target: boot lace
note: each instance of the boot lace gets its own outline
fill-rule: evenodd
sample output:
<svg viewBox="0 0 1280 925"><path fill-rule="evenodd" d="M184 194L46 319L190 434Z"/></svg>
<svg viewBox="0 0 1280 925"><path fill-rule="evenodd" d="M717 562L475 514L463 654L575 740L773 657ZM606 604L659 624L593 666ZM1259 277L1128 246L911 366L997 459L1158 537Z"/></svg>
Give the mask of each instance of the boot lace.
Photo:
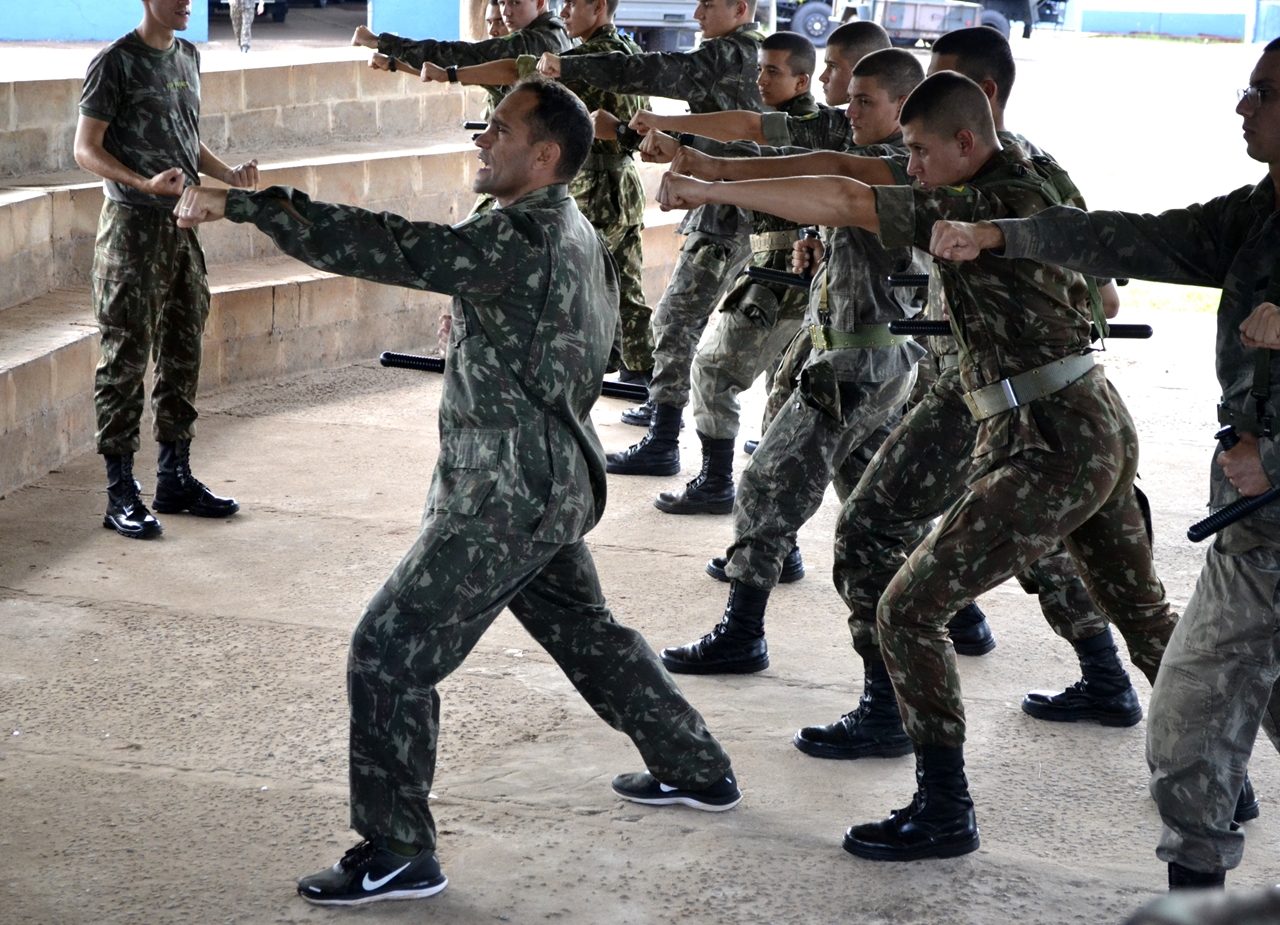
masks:
<svg viewBox="0 0 1280 925"><path fill-rule="evenodd" d="M194 477L190 467L189 456L190 450L188 445L179 445L175 452L175 474L179 484L184 492L189 493L201 492L207 490L206 486Z"/></svg>
<svg viewBox="0 0 1280 925"><path fill-rule="evenodd" d="M347 851L339 862L339 866L345 871L357 870L369 862L381 848L372 841L365 839Z"/></svg>

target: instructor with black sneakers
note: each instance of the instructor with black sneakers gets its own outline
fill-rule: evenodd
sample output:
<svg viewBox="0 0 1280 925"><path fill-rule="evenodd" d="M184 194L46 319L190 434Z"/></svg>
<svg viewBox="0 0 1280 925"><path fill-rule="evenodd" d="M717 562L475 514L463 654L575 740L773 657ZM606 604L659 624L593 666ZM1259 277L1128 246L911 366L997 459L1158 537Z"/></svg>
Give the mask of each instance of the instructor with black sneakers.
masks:
<svg viewBox="0 0 1280 925"><path fill-rule="evenodd" d="M587 159L593 136L592 121L581 101L562 85L538 80L517 83L498 105L476 143L480 150L474 192L493 195L498 205L453 227L314 201L294 190L277 186L256 194L189 189L178 207L183 225L225 217L257 226L290 255L315 267L376 282L455 295L454 314L439 412L440 450L420 535L367 606L353 636L349 660L351 826L365 839L335 865L299 881L299 894L311 903L341 905L432 895L447 883L435 855L436 830L427 799L435 774L441 700L436 685L460 665L505 607L546 650L600 717L633 740L649 770L615 777L612 791L625 799L652 805L681 804L708 811L731 810L741 799L727 755L639 633L613 620L584 537L603 516L606 484L604 454L590 417L618 323L618 275L605 243L568 194L568 185Z"/></svg>
<svg viewBox="0 0 1280 925"><path fill-rule="evenodd" d="M197 416L195 401L201 362L201 342L210 304L202 249L195 230L177 227L172 211L185 187L198 186L200 172L232 186L255 187L258 179L256 160L231 169L199 141L200 61L195 45L174 35L189 26L191 0L142 0L144 15L140 26L102 51L90 64L83 87L74 151L77 164L104 179L105 198L98 229L92 275L93 305L102 340L94 391L97 451L105 457L108 480L108 507L102 524L131 539L159 536L163 529L141 500L133 472L133 455L139 448L148 354L155 359L155 383L152 393L155 438L161 447L153 507L158 513L187 513L203 517L226 517L239 511L236 501L215 496L191 474L189 454Z"/></svg>

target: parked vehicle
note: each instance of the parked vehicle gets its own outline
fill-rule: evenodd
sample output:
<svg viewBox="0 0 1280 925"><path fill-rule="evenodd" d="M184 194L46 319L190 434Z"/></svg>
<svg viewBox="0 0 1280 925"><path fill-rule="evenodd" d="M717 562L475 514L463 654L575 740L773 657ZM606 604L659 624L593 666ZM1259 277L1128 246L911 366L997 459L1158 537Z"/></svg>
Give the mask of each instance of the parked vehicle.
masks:
<svg viewBox="0 0 1280 925"><path fill-rule="evenodd" d="M945 32L968 25L985 25L997 29L1007 38L1011 33L1011 22L1022 22L1023 38L1030 38L1035 23L1062 23L1067 0L980 0L976 3L937 0L921 3L911 0L835 0L833 19L841 23L859 19L870 19L883 25L897 44L911 45L920 40L929 43ZM972 12L956 13L937 8L977 6L976 22L967 21ZM913 11L904 7L935 8L928 11L920 9ZM966 20L965 25L954 24Z"/></svg>
<svg viewBox="0 0 1280 925"><path fill-rule="evenodd" d="M821 0L777 0L776 19L778 29L795 32L806 36L817 47L825 47L828 35L838 24L832 20L833 10L831 3Z"/></svg>

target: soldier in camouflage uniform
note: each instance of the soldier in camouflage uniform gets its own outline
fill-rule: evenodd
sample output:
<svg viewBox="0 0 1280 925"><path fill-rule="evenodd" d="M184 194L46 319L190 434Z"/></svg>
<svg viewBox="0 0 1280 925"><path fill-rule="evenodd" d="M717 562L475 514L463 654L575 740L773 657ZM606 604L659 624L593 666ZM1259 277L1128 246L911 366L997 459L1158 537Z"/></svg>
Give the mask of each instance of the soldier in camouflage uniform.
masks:
<svg viewBox="0 0 1280 925"><path fill-rule="evenodd" d="M616 302L617 275L604 243L568 195L567 184L589 153L592 123L580 101L560 85L539 81L520 85L502 101L478 142L482 164L475 190L496 196L499 207L452 227L315 202L293 190L276 187L258 194L191 195L178 208L186 222L225 217L257 225L288 254L320 268L386 284L454 293L457 308L440 406L440 452L419 537L368 605L354 634L348 668L351 721L351 825L366 839L331 869L299 881L299 893L311 902L341 904L433 894L446 884L435 857L436 831L427 800L435 770L440 680L456 669L505 606L544 647L600 716L633 739L651 772L618 776L613 789L626 799L653 804L682 803L709 811L729 809L741 799L727 756L637 631L617 624L606 605L584 536L601 518L605 501L604 454L590 419L617 324Z"/></svg>
<svg viewBox="0 0 1280 925"><path fill-rule="evenodd" d="M917 758L918 791L910 806L880 823L857 826L845 834L845 850L869 859L898 860L953 856L977 850L978 834L963 768L964 714L953 650L945 624L959 606L1017 574L1062 540L1082 567L1092 598L1125 635L1140 667L1152 678L1175 620L1153 566L1144 518L1131 487L1137 464L1136 433L1126 408L1088 353L1092 307L1085 279L1029 260L1005 265L988 258L963 268L941 267L945 297L960 350L960 374L976 428L977 476L898 571L877 605L879 642ZM902 109L902 124L918 186L870 186L837 177L796 179L785 184L728 184L694 187L693 202L726 198L760 208L782 207L793 220L845 221L878 232L885 246L928 246L931 225L941 218L980 218L1030 214L1076 195L1068 178L1051 160L1029 160L1018 147L1001 150L986 97L978 85L954 72L938 72L919 86ZM842 510L842 523L856 523L861 500L874 492L896 493L890 502L910 505L914 488L890 464L873 482L870 469ZM897 446L917 439L949 457L956 449L929 439L932 420L916 407L880 450L877 459L898 460ZM928 474L944 481L956 467L942 463ZM677 192L696 181L672 181Z"/></svg>
<svg viewBox="0 0 1280 925"><path fill-rule="evenodd" d="M604 237L619 268L621 326L615 346L617 357L611 357L610 372L621 365L634 375L623 375L624 380L646 382L654 364L650 311L644 298L642 237L645 200L643 186L632 158L634 146L614 138L597 137L585 165L569 187L582 212ZM640 53L640 47L618 31L611 21L618 0L567 0L561 12L569 37L584 40L565 54ZM563 81L595 115L598 136L605 113L616 123L626 123L649 103L646 98L604 91L578 81ZM528 54L456 70L457 81L464 84L510 84L535 72L538 58ZM447 80L446 71L428 63L423 68L424 79Z"/></svg>
<svg viewBox="0 0 1280 925"><path fill-rule="evenodd" d="M833 477L850 469L856 476L899 418L914 377L914 365L924 351L909 338L890 335L885 324L920 312L921 293L891 290L887 278L891 273L923 271L928 257L907 247L886 251L872 234L856 228L828 229L828 256L808 291L807 348L797 371L798 389L782 407L748 464L734 508L734 541L720 565L731 582L728 605L720 624L699 641L661 652L668 670L707 673L759 671L769 664L762 617L771 591L782 578L785 556L794 549L796 531L816 512ZM884 48L859 59L842 94L855 96L853 138L849 138L849 118L843 131L825 137L796 132L806 142L872 156L904 153L896 116L905 98L925 75L915 56L889 47L888 37L878 25L861 23L856 26L878 32ZM676 157L680 165L702 159L682 152ZM867 97L879 101L872 115L867 115ZM802 148L764 149L782 154ZM856 147L857 140L874 146Z"/></svg>
<svg viewBox="0 0 1280 925"><path fill-rule="evenodd" d="M1051 261L1084 272L1221 288L1216 354L1222 397L1218 421L1236 428L1240 444L1215 450L1209 502L1214 509L1280 484L1280 452L1274 439L1273 419L1280 404L1280 366L1274 353L1280 341L1255 339L1254 319L1274 314L1280 301L1280 227L1276 215L1276 180L1280 173L1280 42L1271 42L1258 62L1239 104L1249 156L1268 164L1268 178L1205 203L1157 215L1051 209L1030 219L977 226L940 226L935 247L947 259L970 259L982 248L1004 248L1004 257ZM1185 613L1170 642L1151 696L1146 753L1153 772L1150 787L1165 825L1156 854L1169 864L1170 887L1223 885L1226 871L1240 864L1245 837L1232 822L1259 724L1280 749L1277 721L1280 715L1277 588L1280 584L1280 505L1270 504L1223 530L1214 542Z"/></svg>
<svg viewBox="0 0 1280 925"><path fill-rule="evenodd" d="M649 433L639 444L608 457L608 472L622 474L674 475L680 471L678 440L683 408L689 401L691 360L713 309L749 255L749 222L739 209L730 207L695 211L686 216L676 231L687 235L667 287L653 317L655 360L649 403L631 414L624 414L624 420L649 426ZM619 93L658 95L686 100L695 113L762 107L757 80L759 43L764 38L753 24L756 0L702 0L694 11L704 33L701 45L690 52L559 56L545 55L539 69L547 76L569 79Z"/></svg>
<svg viewBox="0 0 1280 925"><path fill-rule="evenodd" d="M195 405L201 360L201 340L210 305L203 254L196 231L178 228L170 212L186 185L198 185L200 172L232 185L256 186L256 161L230 169L199 140L200 60L195 45L174 35L187 28L190 12L173 0L146 1L141 26L100 52L89 66L82 92L74 153L80 166L104 178L104 196L92 273L93 305L101 336L101 357L95 376L96 449L104 456L108 475L108 504L103 524L132 539L158 536L163 529L141 501L133 472L133 456L140 447L140 424L144 403L144 378L149 354L154 358L156 377L152 393L153 433L161 448L153 506L158 513L188 512L198 516L227 517L239 509L235 501L215 496L190 473L189 453L198 414Z"/></svg>
<svg viewBox="0 0 1280 925"><path fill-rule="evenodd" d="M503 5L503 20L510 31L505 35L473 42L428 39L422 40L406 39L392 33L375 34L365 26L358 27L352 41L353 45L371 48L388 58L404 62L417 70L427 62L450 70L447 80L456 82L456 68L527 55L538 56L547 52L565 52L572 47L564 22L548 10L548 0L508 0ZM486 119L509 89L509 85L490 85L485 87L488 95Z"/></svg>

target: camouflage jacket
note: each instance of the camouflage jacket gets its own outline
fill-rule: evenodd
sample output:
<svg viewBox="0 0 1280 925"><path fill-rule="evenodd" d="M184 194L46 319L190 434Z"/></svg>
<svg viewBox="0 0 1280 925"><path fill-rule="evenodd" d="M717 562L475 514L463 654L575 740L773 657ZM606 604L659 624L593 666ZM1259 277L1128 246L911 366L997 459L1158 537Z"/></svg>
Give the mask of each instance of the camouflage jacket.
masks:
<svg viewBox="0 0 1280 925"><path fill-rule="evenodd" d="M1092 309L1087 283L1079 273L1030 259L1008 260L985 252L978 260L964 263L936 262L960 355L960 376L965 389L969 391L1089 350ZM966 185L928 190L903 186L874 186L882 242L887 248L913 245L927 250L934 222L944 219L968 222L1028 216L1073 198L1074 189L1064 171L1047 158L1029 159L1017 145L995 153ZM1007 456L1027 448L1058 452L1064 440L1079 439L1053 423L1054 412L1077 404L1090 417L1088 427L1098 434L1116 433L1127 423L1127 410L1107 389L1105 377L1095 371L1070 388L979 422L975 456L998 452Z"/></svg>
<svg viewBox="0 0 1280 925"><path fill-rule="evenodd" d="M1006 257L1050 261L1095 276L1128 277L1222 289L1217 317L1216 368L1224 411L1251 416L1256 410L1251 394L1257 350L1242 347L1238 327L1260 302L1276 297L1271 282L1280 279L1280 215L1275 214L1275 190L1269 176L1255 186L1246 186L1205 203L1152 215L1108 211L1086 212L1068 208L1051 209L1033 219L999 223L1006 237ZM1280 545L1280 505L1271 504L1223 533L1223 540L1232 546L1250 538L1244 534L1266 534L1271 545ZM1239 497L1217 464L1211 465L1211 506L1220 508ZM1258 450L1271 485L1280 485L1280 449L1275 440L1259 439ZM1280 353L1272 352L1270 368L1270 396L1264 410L1280 423Z"/></svg>
<svg viewBox="0 0 1280 925"><path fill-rule="evenodd" d="M632 157L633 149L626 149L617 141L597 139L593 141L591 151L583 168L570 184L570 192L587 218L599 228L627 225L642 225L645 206L644 189ZM603 90L581 81L564 80L564 84L578 96L590 112L602 108L627 124L638 111L649 108L648 97ZM586 41L563 53L565 57L580 55L616 52L630 55L641 53L640 46L609 24L597 30ZM537 56L523 55L517 59L518 73L522 78L536 72Z"/></svg>
<svg viewBox="0 0 1280 925"><path fill-rule="evenodd" d="M563 57L561 63L562 78L621 93L652 95L685 100L694 114L742 109L760 111L764 108L757 83L759 46L764 37L755 25L743 25L727 36L705 41L689 52L650 52L629 55L618 52ZM677 232L684 234L698 232L726 235L746 233L745 217L741 210L731 206L704 206L690 212L681 222Z"/></svg>
<svg viewBox="0 0 1280 925"><path fill-rule="evenodd" d="M598 522L606 501L604 453L590 418L619 321L617 271L601 239L560 183L533 191L512 204L472 217L454 227L317 202L290 188L275 187L256 193L234 190L228 194L227 219L254 224L288 254L316 268L386 284L456 295L452 333L439 409L440 451L427 503L427 521L443 531L479 538L511 533L550 543L575 542Z"/></svg>
<svg viewBox="0 0 1280 925"><path fill-rule="evenodd" d="M853 139L852 127L844 110L820 104L814 111L804 113L770 112L762 114L761 128L767 144L772 150L790 147L807 150L828 150L856 152L857 147ZM760 156L778 156L778 152L771 151Z"/></svg>
<svg viewBox="0 0 1280 925"><path fill-rule="evenodd" d="M173 167L182 168L186 185L199 185L200 143L200 56L194 44L179 37L168 50L153 49L132 31L97 54L87 70L79 106L81 115L108 123L102 147L125 166L148 179ZM127 185L103 179L105 197L127 205L172 208L178 198L145 193Z"/></svg>
<svg viewBox="0 0 1280 925"><path fill-rule="evenodd" d="M420 69L426 61L441 67L475 65L495 60L517 58L522 55L540 56L546 52L563 54L573 47L562 20L547 11L540 15L529 25L505 36L473 42L405 39L391 33L383 33L378 36L378 51ZM485 87L489 97L487 110L491 113L506 94L507 87Z"/></svg>

